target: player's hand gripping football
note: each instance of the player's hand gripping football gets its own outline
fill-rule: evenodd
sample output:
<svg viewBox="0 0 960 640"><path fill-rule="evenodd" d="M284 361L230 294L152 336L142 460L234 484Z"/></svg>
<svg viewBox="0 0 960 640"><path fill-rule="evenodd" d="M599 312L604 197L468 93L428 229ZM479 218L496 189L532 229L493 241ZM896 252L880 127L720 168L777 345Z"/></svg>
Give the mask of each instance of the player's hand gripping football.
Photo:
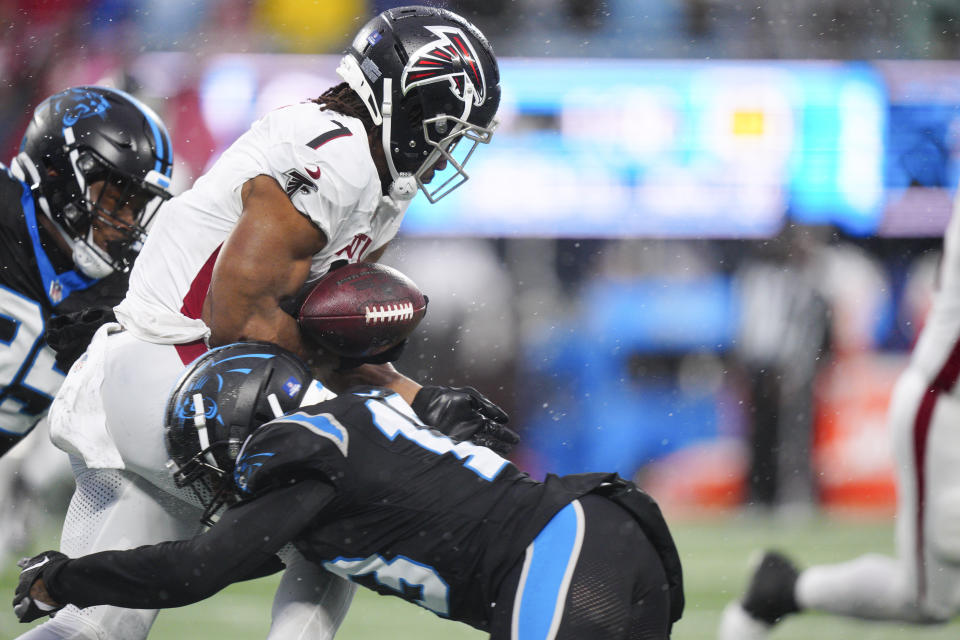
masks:
<svg viewBox="0 0 960 640"><path fill-rule="evenodd" d="M506 426L509 417L503 410L472 387L426 386L419 390L413 401L412 407L419 417L428 425L454 439L462 441L468 440L478 445L487 447L502 455L507 455L519 441L518 434Z"/></svg>
<svg viewBox="0 0 960 640"><path fill-rule="evenodd" d="M70 559L67 556L55 551L47 551L30 558L23 558L17 564L22 569L13 602L14 612L20 622L30 622L47 615L51 616L63 606L55 603L48 593L42 580L43 576Z"/></svg>

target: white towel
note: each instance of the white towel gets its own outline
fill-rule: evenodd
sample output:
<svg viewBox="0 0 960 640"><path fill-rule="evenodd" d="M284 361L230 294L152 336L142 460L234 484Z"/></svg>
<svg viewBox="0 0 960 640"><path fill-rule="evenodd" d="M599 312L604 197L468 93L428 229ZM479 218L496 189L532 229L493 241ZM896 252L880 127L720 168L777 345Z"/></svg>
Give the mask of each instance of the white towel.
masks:
<svg viewBox="0 0 960 640"><path fill-rule="evenodd" d="M83 356L73 365L52 404L49 415L51 441L54 445L68 453L83 458L88 468L125 469L125 464L106 426L106 418L101 393L109 334L122 330L118 323L109 323L99 328Z"/></svg>

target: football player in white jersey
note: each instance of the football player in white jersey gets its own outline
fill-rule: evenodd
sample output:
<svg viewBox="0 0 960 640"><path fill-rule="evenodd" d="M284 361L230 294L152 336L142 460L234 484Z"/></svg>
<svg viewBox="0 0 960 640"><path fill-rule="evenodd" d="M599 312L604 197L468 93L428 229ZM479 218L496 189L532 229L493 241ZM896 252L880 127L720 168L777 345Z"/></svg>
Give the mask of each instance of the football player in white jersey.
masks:
<svg viewBox="0 0 960 640"><path fill-rule="evenodd" d="M960 613L960 446L955 433L960 420L960 391L957 384L960 373L960 196L945 236L937 292L906 370L899 376L890 400L888 419L897 466L896 557L870 554L839 564L814 566L799 571L788 557L772 550L758 556L745 596L724 609L718 636L722 640L759 640L767 637L773 626L788 614L809 610L865 619L929 624L946 621Z"/></svg>
<svg viewBox="0 0 960 640"><path fill-rule="evenodd" d="M188 363L211 347L243 339L276 343L309 360L314 356L301 337L297 323L283 308L336 261L377 260L397 231L409 201L419 190L434 202L467 180L464 165L477 145L490 142L500 95L498 66L486 38L465 19L442 9L415 6L388 10L367 23L356 36L337 70L344 81L313 100L276 110L252 125L189 190L168 202L132 270L128 295L115 311L119 323L103 326L68 376L51 409L51 438L73 456L77 486L62 533L61 550L71 556L189 537L198 531L201 512L196 495L173 484L162 424L167 395ZM292 553L274 603L270 639L332 638L352 598L352 588L339 578L316 570ZM503 430L504 415L472 391L420 386L385 363L351 369L350 379L391 387L426 414L452 406L446 417L473 412L482 429ZM146 638L157 612L103 607L70 608L21 637L33 640L120 638L134 640Z"/></svg>

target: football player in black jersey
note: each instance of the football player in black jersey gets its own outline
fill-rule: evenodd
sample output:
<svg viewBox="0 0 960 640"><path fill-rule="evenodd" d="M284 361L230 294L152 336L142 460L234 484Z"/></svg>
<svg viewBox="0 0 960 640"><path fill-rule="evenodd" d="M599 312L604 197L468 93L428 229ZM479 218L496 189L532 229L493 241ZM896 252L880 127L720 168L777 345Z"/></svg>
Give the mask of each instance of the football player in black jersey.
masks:
<svg viewBox="0 0 960 640"><path fill-rule="evenodd" d="M232 582L272 573L283 566L274 554L290 540L312 563L379 592L404 598L438 614L488 632L496 639L612 639L639 640L667 638L683 607L682 576L677 552L656 503L633 485L612 474L596 473L534 480L488 448L449 438L423 424L396 392L378 387L357 387L337 396L325 389L292 354L267 343L242 343L211 350L188 369L174 390L167 407L167 442L177 482L202 494L211 516L225 503L232 503L207 532L192 539L121 551L102 552L72 560L54 551L25 560L13 607L25 623L70 603L83 607L104 604L135 608L177 607L206 598Z"/></svg>
<svg viewBox="0 0 960 640"><path fill-rule="evenodd" d="M81 353L86 342L71 340L80 325L101 320L106 309L121 301L127 289L127 273L150 220L160 202L170 197L169 189L172 166L172 148L163 122L148 108L124 92L96 85L71 88L49 97L36 108L21 143L20 151L8 167L0 165L0 361L0 456L26 435L46 412L64 378L69 362ZM81 313L89 310L62 335L60 358L43 341L52 316Z"/></svg>
<svg viewBox="0 0 960 640"><path fill-rule="evenodd" d="M71 88L51 96L36 108L17 155L8 167L0 165L0 457L28 434L46 413L72 361L82 353L95 328L113 316L110 308L121 300L127 288L127 273L145 228L159 203L169 196L172 150L164 125L153 112L125 93L104 87L88 86ZM51 462L61 459L40 433L3 460L0 469L0 556L23 543L40 511L37 495L70 473L65 457L61 466ZM55 356L45 339L58 348ZM23 472L28 461L33 465L29 473Z"/></svg>

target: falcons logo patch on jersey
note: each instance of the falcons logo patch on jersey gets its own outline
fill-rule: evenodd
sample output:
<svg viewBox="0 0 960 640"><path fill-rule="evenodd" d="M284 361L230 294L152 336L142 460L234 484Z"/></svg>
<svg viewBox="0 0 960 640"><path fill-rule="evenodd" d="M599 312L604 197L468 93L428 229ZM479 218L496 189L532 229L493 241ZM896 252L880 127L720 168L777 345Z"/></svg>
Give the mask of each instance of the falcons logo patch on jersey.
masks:
<svg viewBox="0 0 960 640"><path fill-rule="evenodd" d="M295 169L287 170L284 174L287 178L284 187L286 193L288 197L292 197L299 192L306 196L312 191L317 191L318 189L314 182Z"/></svg>
<svg viewBox="0 0 960 640"><path fill-rule="evenodd" d="M468 82L473 87L473 101L476 106L482 105L486 99L485 90L486 86L482 66L471 42L459 28L446 26L431 26L426 28L437 36L437 39L423 46L412 54L401 78L401 87L404 94L416 86L438 82L448 81L452 92L462 101L465 95L465 88Z"/></svg>

